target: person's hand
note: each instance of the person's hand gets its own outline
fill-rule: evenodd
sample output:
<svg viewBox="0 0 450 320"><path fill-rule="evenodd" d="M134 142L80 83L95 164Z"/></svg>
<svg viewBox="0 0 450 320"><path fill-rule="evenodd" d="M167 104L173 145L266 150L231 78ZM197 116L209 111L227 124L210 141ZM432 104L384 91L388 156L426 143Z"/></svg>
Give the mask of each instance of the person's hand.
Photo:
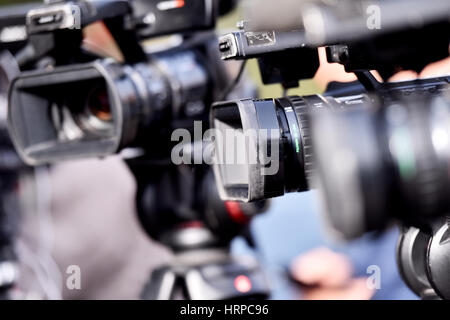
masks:
<svg viewBox="0 0 450 320"><path fill-rule="evenodd" d="M367 287L367 278L353 278L353 266L347 257L341 254L335 253L326 248L318 248L296 258L291 265L291 274L296 281L302 285L303 299L308 300L368 300L373 296L374 290Z"/></svg>

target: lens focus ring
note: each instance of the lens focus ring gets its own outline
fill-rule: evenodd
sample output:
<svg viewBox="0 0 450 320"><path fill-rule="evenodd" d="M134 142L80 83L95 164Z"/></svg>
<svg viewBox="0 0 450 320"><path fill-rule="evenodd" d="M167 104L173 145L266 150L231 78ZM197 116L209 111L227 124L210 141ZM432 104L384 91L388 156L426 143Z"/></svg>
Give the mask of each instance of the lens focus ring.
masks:
<svg viewBox="0 0 450 320"><path fill-rule="evenodd" d="M305 175L309 183L313 170L313 155L311 141L309 116L311 111L311 107L307 104L303 98L298 96L288 97L288 100L292 106L297 116L301 139L303 146L303 153L304 169Z"/></svg>

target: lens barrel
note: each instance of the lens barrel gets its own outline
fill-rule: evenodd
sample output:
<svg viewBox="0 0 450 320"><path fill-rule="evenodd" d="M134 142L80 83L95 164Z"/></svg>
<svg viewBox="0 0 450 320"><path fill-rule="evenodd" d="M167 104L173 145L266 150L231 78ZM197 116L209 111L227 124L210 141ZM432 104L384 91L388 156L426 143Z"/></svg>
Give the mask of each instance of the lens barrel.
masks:
<svg viewBox="0 0 450 320"><path fill-rule="evenodd" d="M313 172L313 155L311 145L309 117L311 113L318 112L328 109L337 109L362 106L366 103L366 97L361 95L343 98L334 98L317 95L303 97L295 96L277 99L257 100L250 99L217 103L213 105L211 113L211 123L214 130L215 159L214 170L221 197L225 200L234 200L247 202L280 196L287 192L299 192L309 190L310 186L310 179Z"/></svg>
<svg viewBox="0 0 450 320"><path fill-rule="evenodd" d="M406 224L421 227L429 220L447 214L450 209L450 101L448 97L448 86L434 86L427 84L424 89L406 94L397 92L386 97L376 108L324 113L311 118L315 161L317 170L317 182L331 226L343 237L351 239L359 236L366 232L384 228L395 217Z"/></svg>
<svg viewBox="0 0 450 320"><path fill-rule="evenodd" d="M158 154L170 154L170 128L177 119L182 119L186 122L203 114L212 97L210 72L196 50L185 50L155 54L147 61L132 65L122 65L110 59L98 60L90 63L56 68L50 71L44 70L25 72L12 82L9 99L8 127L16 148L25 162L32 165L79 158L107 156L118 152L127 147L142 147L154 156Z"/></svg>

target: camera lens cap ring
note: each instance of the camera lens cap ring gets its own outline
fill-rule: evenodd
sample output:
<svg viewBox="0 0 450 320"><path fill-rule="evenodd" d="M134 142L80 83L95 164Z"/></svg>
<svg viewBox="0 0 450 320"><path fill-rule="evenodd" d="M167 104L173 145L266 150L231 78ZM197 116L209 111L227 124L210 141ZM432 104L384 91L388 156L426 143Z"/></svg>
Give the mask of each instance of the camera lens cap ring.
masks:
<svg viewBox="0 0 450 320"><path fill-rule="evenodd" d="M450 229L447 221L435 232L428 248L427 257L428 278L431 284L431 285L441 298L446 299L450 299Z"/></svg>
<svg viewBox="0 0 450 320"><path fill-rule="evenodd" d="M431 236L414 227L409 227L404 229L398 240L396 250L397 262L398 268L403 280L414 293L421 297L432 289L427 277L426 262L427 249Z"/></svg>

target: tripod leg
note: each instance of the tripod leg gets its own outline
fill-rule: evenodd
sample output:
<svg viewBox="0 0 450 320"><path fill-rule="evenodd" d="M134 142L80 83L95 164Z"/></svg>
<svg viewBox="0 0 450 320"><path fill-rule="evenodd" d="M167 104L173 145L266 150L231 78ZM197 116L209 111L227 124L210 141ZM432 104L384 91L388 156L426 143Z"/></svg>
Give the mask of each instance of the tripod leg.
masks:
<svg viewBox="0 0 450 320"><path fill-rule="evenodd" d="M199 265L187 268L183 278L187 297L192 300L203 300L207 299L216 300L245 299L265 299L270 295L270 289L266 277L256 260L250 259L243 261L237 260L233 258L226 252L226 259L221 261L216 261L212 260Z"/></svg>
<svg viewBox="0 0 450 320"><path fill-rule="evenodd" d="M172 298L176 283L176 274L168 266L164 266L155 270L152 272L150 280L146 285L141 295L141 299L146 300L169 300Z"/></svg>

